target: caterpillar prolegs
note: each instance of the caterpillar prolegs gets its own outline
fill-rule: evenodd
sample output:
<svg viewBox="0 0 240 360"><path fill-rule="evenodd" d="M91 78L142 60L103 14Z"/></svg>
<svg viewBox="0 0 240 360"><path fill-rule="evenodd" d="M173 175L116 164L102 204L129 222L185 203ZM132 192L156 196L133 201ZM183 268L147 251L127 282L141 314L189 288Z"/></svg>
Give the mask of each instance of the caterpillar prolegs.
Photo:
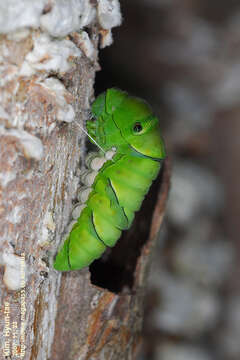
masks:
<svg viewBox="0 0 240 360"><path fill-rule="evenodd" d="M126 230L131 226L135 212L139 210L152 182L159 173L162 161L165 157L165 150L159 126L158 118L154 116L148 104L143 100L130 96L125 92L113 88L108 90L97 97L92 106L92 112L95 119L87 121L87 129L90 136L101 148L98 154L90 154L86 160L89 169L83 173L81 179L85 186L81 191L78 198L80 203L73 210L74 221L70 226L70 232L55 259L54 268L60 271L65 271L81 269L89 265L103 254L107 247L113 247L121 235L122 230Z"/></svg>

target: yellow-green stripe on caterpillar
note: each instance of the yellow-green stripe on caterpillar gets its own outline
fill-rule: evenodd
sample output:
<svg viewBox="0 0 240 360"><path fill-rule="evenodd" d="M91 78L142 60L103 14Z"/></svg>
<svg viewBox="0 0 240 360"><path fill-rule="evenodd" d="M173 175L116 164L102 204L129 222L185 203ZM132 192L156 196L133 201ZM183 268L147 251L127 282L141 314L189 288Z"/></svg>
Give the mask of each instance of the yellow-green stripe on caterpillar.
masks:
<svg viewBox="0 0 240 360"><path fill-rule="evenodd" d="M70 226L70 232L55 259L54 268L60 271L65 271L81 269L89 265L103 254L107 247L113 247L121 235L122 230L126 230L131 226L135 212L139 210L152 182L159 173L162 161L165 157L165 150L160 130L158 118L154 116L148 104L143 100L130 96L125 92L112 88L98 96L92 106L92 112L95 119L87 121L87 130L92 142L98 143L101 151L88 155L86 162L88 169L81 175L81 180L84 185L78 196L79 203L75 207L72 214L74 219Z"/></svg>

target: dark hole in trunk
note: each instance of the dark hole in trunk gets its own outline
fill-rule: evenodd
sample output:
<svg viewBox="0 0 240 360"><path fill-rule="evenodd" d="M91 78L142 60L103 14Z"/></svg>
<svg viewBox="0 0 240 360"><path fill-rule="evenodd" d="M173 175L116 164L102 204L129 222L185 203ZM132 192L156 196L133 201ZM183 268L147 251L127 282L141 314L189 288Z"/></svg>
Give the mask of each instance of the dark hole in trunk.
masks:
<svg viewBox="0 0 240 360"><path fill-rule="evenodd" d="M162 178L163 166L159 175L152 185L149 192L146 196L141 207L140 211L136 213L134 221L131 227L128 231L123 231L122 235L114 248L107 250L103 257L95 261L90 265L91 279L92 284L109 290L115 293L128 290L131 291L134 284L134 275L138 257L139 257L143 246L148 240L154 209L157 201L159 190Z"/></svg>

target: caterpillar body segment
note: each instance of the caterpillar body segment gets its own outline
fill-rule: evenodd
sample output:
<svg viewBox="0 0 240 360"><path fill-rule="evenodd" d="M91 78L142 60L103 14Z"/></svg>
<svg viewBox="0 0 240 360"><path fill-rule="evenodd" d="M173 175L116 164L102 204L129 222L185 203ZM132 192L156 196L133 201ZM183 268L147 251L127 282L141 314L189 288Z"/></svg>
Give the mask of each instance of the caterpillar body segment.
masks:
<svg viewBox="0 0 240 360"><path fill-rule="evenodd" d="M82 269L101 256L107 247L113 247L121 235L122 230L126 230L131 226L135 212L139 210L152 182L158 174L165 155L164 145L161 136L158 119L154 117L150 108L143 100L131 97L125 92L115 89L109 89L98 97L92 105L92 111L96 121L87 121L87 129L92 138L98 143L105 152L105 156L98 154L88 156L87 165L91 171L87 171L81 176L86 187L80 191L78 198L81 202L74 214L75 222L62 247L56 257L54 268L60 271L64 271ZM79 214L77 220L75 214Z"/></svg>

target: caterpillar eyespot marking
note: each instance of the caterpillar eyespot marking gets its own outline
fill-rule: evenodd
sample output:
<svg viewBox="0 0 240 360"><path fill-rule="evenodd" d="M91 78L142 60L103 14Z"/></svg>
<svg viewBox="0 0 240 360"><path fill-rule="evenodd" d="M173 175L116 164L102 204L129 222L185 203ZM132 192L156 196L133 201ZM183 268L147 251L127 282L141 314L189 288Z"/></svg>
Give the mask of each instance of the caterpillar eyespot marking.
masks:
<svg viewBox="0 0 240 360"><path fill-rule="evenodd" d="M69 233L57 255L54 264L55 269L61 271L78 270L90 265L96 259L102 256L107 247L113 247L121 235L122 230L128 229L131 225L136 211L140 209L143 200L152 182L158 174L165 155L165 149L161 134L159 121L145 101L131 96L126 92L113 88L99 95L93 103L92 108L93 119L87 121L87 133L91 141L99 147L100 151L88 154L86 161L87 170L80 177L84 187L80 188L78 195L79 203L75 205L72 215L73 220L69 227Z"/></svg>
<svg viewBox="0 0 240 360"><path fill-rule="evenodd" d="M135 123L135 124L133 129L135 133L140 133L142 130L142 126L140 122L139 122Z"/></svg>

